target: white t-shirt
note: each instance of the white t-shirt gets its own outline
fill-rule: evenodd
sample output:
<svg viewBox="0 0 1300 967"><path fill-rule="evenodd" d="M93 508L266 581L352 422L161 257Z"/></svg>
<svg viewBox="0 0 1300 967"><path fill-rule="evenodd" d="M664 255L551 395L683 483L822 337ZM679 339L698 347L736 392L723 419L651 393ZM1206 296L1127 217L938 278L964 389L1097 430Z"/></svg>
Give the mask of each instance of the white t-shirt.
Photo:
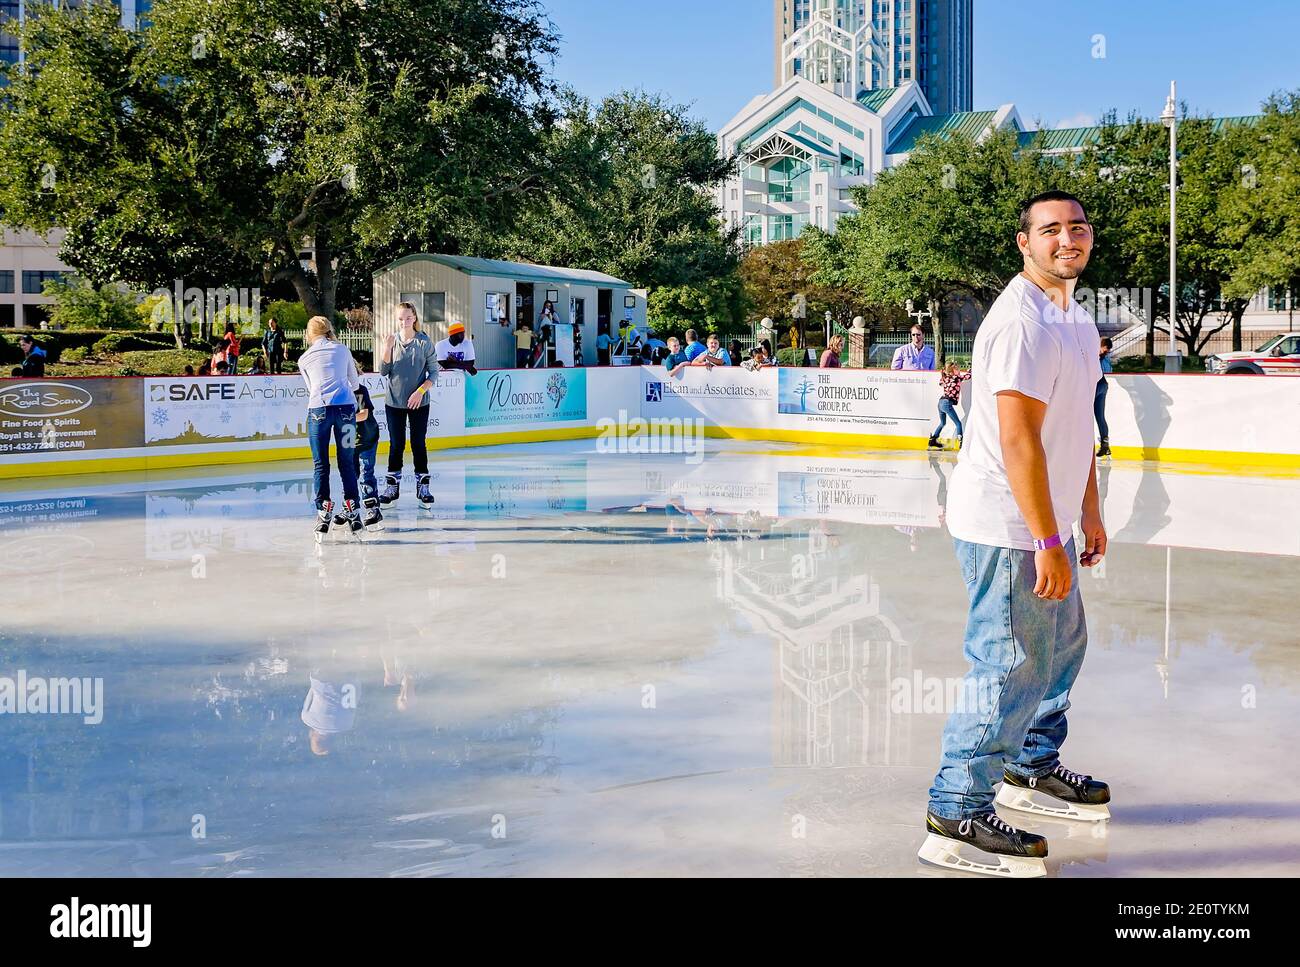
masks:
<svg viewBox="0 0 1300 967"><path fill-rule="evenodd" d="M996 301L979 328L973 345L970 407L959 462L951 478L946 519L950 533L961 541L1033 551L1033 537L1020 511L1009 484L1000 443L996 393L1012 389L1048 404L1041 432L1046 459L1050 493L1061 540L1067 541L1079 516L1093 458L1093 399L1100 372L1098 354L1099 334L1093 318L1079 304L1072 302L1068 316L1036 285L1018 273Z"/></svg>
<svg viewBox="0 0 1300 967"><path fill-rule="evenodd" d="M448 338L438 342L435 348L435 359L439 362L446 359L450 359L465 362L473 362L475 358L475 353L471 339L467 337L458 345L453 345Z"/></svg>

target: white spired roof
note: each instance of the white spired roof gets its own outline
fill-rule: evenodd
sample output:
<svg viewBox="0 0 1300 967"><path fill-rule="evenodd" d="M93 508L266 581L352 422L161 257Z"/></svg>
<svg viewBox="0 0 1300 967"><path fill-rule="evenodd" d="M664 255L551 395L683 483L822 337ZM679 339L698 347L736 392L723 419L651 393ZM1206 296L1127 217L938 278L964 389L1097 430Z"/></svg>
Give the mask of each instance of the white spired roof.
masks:
<svg viewBox="0 0 1300 967"><path fill-rule="evenodd" d="M372 274L377 277L413 261L427 261L453 268L468 275L505 277L527 282L584 284L611 287L631 288L633 284L599 271L548 266L529 263L487 259L465 256L418 253L397 260Z"/></svg>

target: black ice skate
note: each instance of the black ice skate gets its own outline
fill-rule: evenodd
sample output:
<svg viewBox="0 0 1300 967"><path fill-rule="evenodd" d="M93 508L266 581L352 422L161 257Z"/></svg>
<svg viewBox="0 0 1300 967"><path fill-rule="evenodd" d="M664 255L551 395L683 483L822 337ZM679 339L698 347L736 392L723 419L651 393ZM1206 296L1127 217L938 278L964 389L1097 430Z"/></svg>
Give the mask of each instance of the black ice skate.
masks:
<svg viewBox="0 0 1300 967"><path fill-rule="evenodd" d="M1107 784L1091 777L1070 772L1058 763L1053 772L1042 777L1026 779L1004 772L1003 784L996 797L997 803L1007 808L1045 817L1096 822L1110 819L1110 812L1106 805L1110 800L1110 792ZM1057 802L1045 803L1033 799L1035 792L1050 797Z"/></svg>
<svg viewBox="0 0 1300 967"><path fill-rule="evenodd" d="M1107 439L1103 438L1100 442L1100 446L1096 454L1097 457L1111 457L1111 451Z"/></svg>
<svg viewBox="0 0 1300 967"><path fill-rule="evenodd" d="M343 503L343 515L346 527L352 537L359 540L363 533L363 526L356 500L345 499Z"/></svg>
<svg viewBox="0 0 1300 967"><path fill-rule="evenodd" d="M397 500L399 496L400 484L398 475L392 474L387 474L386 479L385 487L379 497L380 504L387 505Z"/></svg>
<svg viewBox="0 0 1300 967"><path fill-rule="evenodd" d="M933 450L943 450L944 448L943 444L939 441L937 437L931 437L928 441L928 449Z"/></svg>
<svg viewBox="0 0 1300 967"><path fill-rule="evenodd" d="M379 508L379 498L370 497L365 499L364 504L364 514L362 522L363 526L368 530L375 530L382 529L383 516Z"/></svg>
<svg viewBox="0 0 1300 967"><path fill-rule="evenodd" d="M333 503L329 500L324 500L318 510L318 519L315 529L315 539L318 543L322 542L325 536L329 533L332 519Z"/></svg>
<svg viewBox="0 0 1300 967"><path fill-rule="evenodd" d="M430 510L434 502L434 498L429 488L430 476L427 474L417 476L417 499L420 505L423 509Z"/></svg>
<svg viewBox="0 0 1300 967"><path fill-rule="evenodd" d="M927 837L917 855L921 860L947 869L1013 878L1045 877L1046 871L1043 859L1048 853L1047 842L1043 837L1016 829L991 811L967 820L951 820L928 813L926 819ZM991 858L994 862L961 855L962 849L977 850Z"/></svg>

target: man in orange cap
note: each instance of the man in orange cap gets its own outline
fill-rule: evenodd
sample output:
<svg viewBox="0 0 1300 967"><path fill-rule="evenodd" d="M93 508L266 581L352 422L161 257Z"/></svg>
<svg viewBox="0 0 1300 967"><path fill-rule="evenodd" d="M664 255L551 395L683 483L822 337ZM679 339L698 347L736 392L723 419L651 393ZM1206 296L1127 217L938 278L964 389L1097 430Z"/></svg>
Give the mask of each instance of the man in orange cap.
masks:
<svg viewBox="0 0 1300 967"><path fill-rule="evenodd" d="M448 337L436 344L435 357L441 367L449 369L462 369L472 376L478 372L474 365L475 353L472 341L466 336L466 328L463 323L453 322L448 326Z"/></svg>

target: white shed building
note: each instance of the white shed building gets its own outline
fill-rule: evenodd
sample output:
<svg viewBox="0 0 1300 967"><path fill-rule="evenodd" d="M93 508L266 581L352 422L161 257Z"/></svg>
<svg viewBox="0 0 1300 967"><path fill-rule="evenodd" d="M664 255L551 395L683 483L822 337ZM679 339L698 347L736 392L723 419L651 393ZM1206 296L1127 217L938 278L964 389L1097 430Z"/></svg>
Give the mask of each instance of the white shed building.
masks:
<svg viewBox="0 0 1300 967"><path fill-rule="evenodd" d="M613 334L628 315L636 326L646 325L646 291L602 272L460 256L421 253L401 258L373 274L373 317L376 348L389 333L397 331L396 306L403 301L415 304L422 326L435 340L444 338L451 322L463 322L474 345L479 368L510 368L515 362L515 330L520 322L527 321L538 331L537 321L546 300L553 301L559 321L580 326L584 365L595 365L598 325L605 321Z"/></svg>

